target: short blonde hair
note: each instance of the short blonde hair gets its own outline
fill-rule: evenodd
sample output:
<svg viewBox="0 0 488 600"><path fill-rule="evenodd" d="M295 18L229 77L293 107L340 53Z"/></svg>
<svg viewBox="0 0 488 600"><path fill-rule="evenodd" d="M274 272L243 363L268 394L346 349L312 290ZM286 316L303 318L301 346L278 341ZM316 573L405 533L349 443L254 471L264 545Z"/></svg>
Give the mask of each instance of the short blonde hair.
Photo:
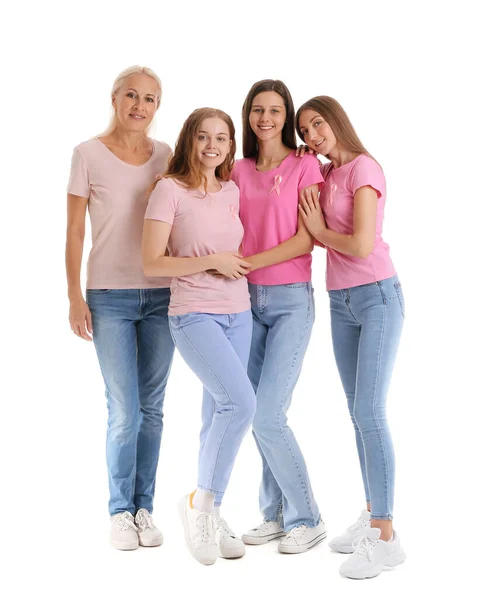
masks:
<svg viewBox="0 0 488 600"><path fill-rule="evenodd" d="M147 67L143 67L138 65L134 65L121 72L114 81L111 92L111 99L115 96L120 89L127 78L133 75L146 75L152 78L156 82L158 89L158 94L156 106L158 110L161 101L162 89L161 81L154 71ZM112 106L113 113L109 124L106 130L100 135L103 136L109 135L116 129L117 117L115 111ZM147 133L152 125L150 123L145 133Z"/></svg>

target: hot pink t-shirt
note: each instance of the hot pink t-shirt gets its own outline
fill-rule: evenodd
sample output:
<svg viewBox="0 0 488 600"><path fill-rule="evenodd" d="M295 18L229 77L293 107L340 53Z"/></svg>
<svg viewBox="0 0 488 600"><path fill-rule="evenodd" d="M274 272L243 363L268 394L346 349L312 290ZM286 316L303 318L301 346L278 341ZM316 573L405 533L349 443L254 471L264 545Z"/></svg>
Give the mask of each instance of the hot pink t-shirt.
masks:
<svg viewBox="0 0 488 600"><path fill-rule="evenodd" d="M144 165L134 166L122 161L98 139L94 138L77 146L74 150L68 187L68 193L88 199L88 208L91 222L92 244L87 266L87 289L128 289L161 288L170 287L171 278L149 278L144 275L142 266L141 255L142 234L144 215L147 205L145 191L155 181L155 177L166 169L171 150L167 144L153 140L154 151L151 157Z"/></svg>
<svg viewBox="0 0 488 600"><path fill-rule="evenodd" d="M300 191L309 186L323 182L318 160L314 156L306 155L302 158L295 156L295 152L291 151L277 168L264 172L256 171L256 160L252 158L244 158L236 162L231 176L239 188L241 196L240 217L244 226L243 255L249 256L271 249L293 237L297 232L299 195ZM312 257L309 253L284 262L256 270L247 275L250 283L262 285L278 285L310 281Z"/></svg>
<svg viewBox="0 0 488 600"><path fill-rule="evenodd" d="M394 276L396 272L389 255L389 246L382 240L382 228L386 195L386 184L384 174L380 166L369 156L363 154L338 168L333 168L331 163L327 163L321 168L325 181L320 196L320 202L329 228L341 234L352 235L353 229L354 195L358 189L364 186L370 186L376 190L378 196L375 240L373 252L365 259L345 254L327 247L327 269L326 280L327 290L337 290L371 283Z"/></svg>
<svg viewBox="0 0 488 600"><path fill-rule="evenodd" d="M239 190L232 181L221 181L222 188L219 192L209 193L203 198L201 191L185 189L172 178L166 178L159 181L149 200L145 218L163 221L172 225L168 246L171 257L199 257L221 252L237 252L243 238L243 228L239 216ZM172 316L195 312L218 314L227 314L243 312L250 309L250 299L246 277L235 280L215 277L205 272L195 274L173 278L171 285L171 297L168 315Z"/></svg>

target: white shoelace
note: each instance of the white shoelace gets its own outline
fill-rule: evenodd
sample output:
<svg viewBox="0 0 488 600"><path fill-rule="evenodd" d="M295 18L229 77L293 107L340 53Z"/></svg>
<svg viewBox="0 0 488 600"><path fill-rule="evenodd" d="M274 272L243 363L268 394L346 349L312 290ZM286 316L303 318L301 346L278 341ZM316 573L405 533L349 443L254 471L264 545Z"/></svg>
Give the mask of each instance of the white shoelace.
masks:
<svg viewBox="0 0 488 600"><path fill-rule="evenodd" d="M208 513L201 513L197 518L195 522L196 526L200 532L201 538L202 543L208 543L213 541L213 536L215 529L214 521L212 515Z"/></svg>
<svg viewBox="0 0 488 600"><path fill-rule="evenodd" d="M139 510L136 515L136 522L142 532L148 529L155 529L155 526L153 522L152 517L146 510Z"/></svg>
<svg viewBox="0 0 488 600"><path fill-rule="evenodd" d="M263 521L260 525L252 530L253 531L261 532L265 532L272 527L271 525L272 521Z"/></svg>
<svg viewBox="0 0 488 600"><path fill-rule="evenodd" d="M352 545L355 549L355 554L367 556L368 560L372 561L372 552L378 541L379 540L372 540L366 536L360 536L354 540Z"/></svg>
<svg viewBox="0 0 488 600"><path fill-rule="evenodd" d="M224 519L220 517L216 517L218 518L215 518L215 522L216 526L220 528L225 536L235 537L234 533L230 528Z"/></svg>
<svg viewBox="0 0 488 600"><path fill-rule="evenodd" d="M305 532L307 528L306 525L303 524L296 527L295 527L287 533L286 538L289 539L293 539L297 540L301 538Z"/></svg>
<svg viewBox="0 0 488 600"><path fill-rule="evenodd" d="M348 531L352 533L356 533L360 531L367 525L367 522L363 521L359 518L358 521L348 528Z"/></svg>
<svg viewBox="0 0 488 600"><path fill-rule="evenodd" d="M137 528L132 520L124 513L120 513L122 514L117 515L113 522L117 527L119 532L128 530L132 528L133 530L137 531Z"/></svg>

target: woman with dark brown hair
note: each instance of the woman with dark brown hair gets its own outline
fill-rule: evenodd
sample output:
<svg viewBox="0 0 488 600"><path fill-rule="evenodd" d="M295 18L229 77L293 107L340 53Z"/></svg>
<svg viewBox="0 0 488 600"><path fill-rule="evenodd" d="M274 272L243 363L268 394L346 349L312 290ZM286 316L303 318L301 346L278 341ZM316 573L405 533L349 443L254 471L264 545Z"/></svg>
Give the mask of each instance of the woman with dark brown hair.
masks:
<svg viewBox="0 0 488 600"><path fill-rule="evenodd" d="M329 159L322 169L325 181L319 198L315 191L303 194L300 210L306 227L318 242L327 248L327 288L330 299L332 336L335 356L354 428L367 505L355 523L343 534L331 540L330 546L337 551L354 554L341 566L341 574L353 578L362 579L378 575L384 567L396 566L405 560L405 554L392 524L395 471L395 457L386 415L386 400L404 320L404 301L401 285L390 257L389 247L382 239L382 227L386 197L386 184L383 170L363 146L342 106L334 99L327 96L317 96L301 106L297 114L297 132L311 150Z"/></svg>
<svg viewBox="0 0 488 600"><path fill-rule="evenodd" d="M193 556L202 564L214 564L219 553L224 558L242 557L246 549L241 540L236 538L220 515L219 507L226 489L237 453L255 412L255 394L246 372L252 333L252 319L246 275L251 265L238 254L244 232L239 216L239 189L229 177L234 162L235 146L235 129L229 116L220 110L206 108L193 111L184 124L164 178L158 182L149 200L144 228L142 250L144 271L147 275L172 277L169 317L171 333L181 355L204 386L202 427L197 486L195 491L181 499L179 506L188 548ZM213 269L225 277L219 278L206 272Z"/></svg>
<svg viewBox="0 0 488 600"><path fill-rule="evenodd" d="M311 274L313 240L298 213L299 193L305 189L315 189L323 181L317 160L309 155L299 159L295 154L294 107L290 92L280 80L263 80L253 85L245 100L242 113L243 125L243 159L236 163L232 175L241 192L241 207L240 216L244 226L243 255L252 266L248 276L253 318L253 334L248 372L257 397L257 407L253 425L253 434L262 459L263 471L260 492L260 508L264 518L263 523L247 532L242 539L246 544L262 544L280 537L279 552L300 554L315 546L326 537L325 527L313 495L305 461L297 441L287 421L287 414L309 342L315 314Z"/></svg>

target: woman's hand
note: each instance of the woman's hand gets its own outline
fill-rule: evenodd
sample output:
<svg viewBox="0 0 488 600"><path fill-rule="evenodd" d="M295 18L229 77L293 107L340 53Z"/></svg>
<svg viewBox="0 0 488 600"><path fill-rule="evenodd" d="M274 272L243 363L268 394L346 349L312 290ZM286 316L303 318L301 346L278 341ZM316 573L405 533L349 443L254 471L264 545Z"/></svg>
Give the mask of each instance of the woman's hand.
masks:
<svg viewBox="0 0 488 600"><path fill-rule="evenodd" d="M72 331L79 337L88 341L92 341L91 335L93 334L91 313L83 297L78 298L80 299L70 301L69 321Z"/></svg>
<svg viewBox="0 0 488 600"><path fill-rule="evenodd" d="M243 259L241 255L233 252L222 252L211 255L212 263L212 269L206 271L212 273L212 271L216 271L216 276L222 276L236 280L246 275L250 272L252 265Z"/></svg>
<svg viewBox="0 0 488 600"><path fill-rule="evenodd" d="M298 156L303 157L304 155L308 153L308 154L317 155L317 153L306 145L300 145L296 150L296 156Z"/></svg>
<svg viewBox="0 0 488 600"><path fill-rule="evenodd" d="M299 209L305 225L314 238L318 238L323 231L327 228L323 212L319 202L317 190L313 189L307 188L301 191Z"/></svg>

